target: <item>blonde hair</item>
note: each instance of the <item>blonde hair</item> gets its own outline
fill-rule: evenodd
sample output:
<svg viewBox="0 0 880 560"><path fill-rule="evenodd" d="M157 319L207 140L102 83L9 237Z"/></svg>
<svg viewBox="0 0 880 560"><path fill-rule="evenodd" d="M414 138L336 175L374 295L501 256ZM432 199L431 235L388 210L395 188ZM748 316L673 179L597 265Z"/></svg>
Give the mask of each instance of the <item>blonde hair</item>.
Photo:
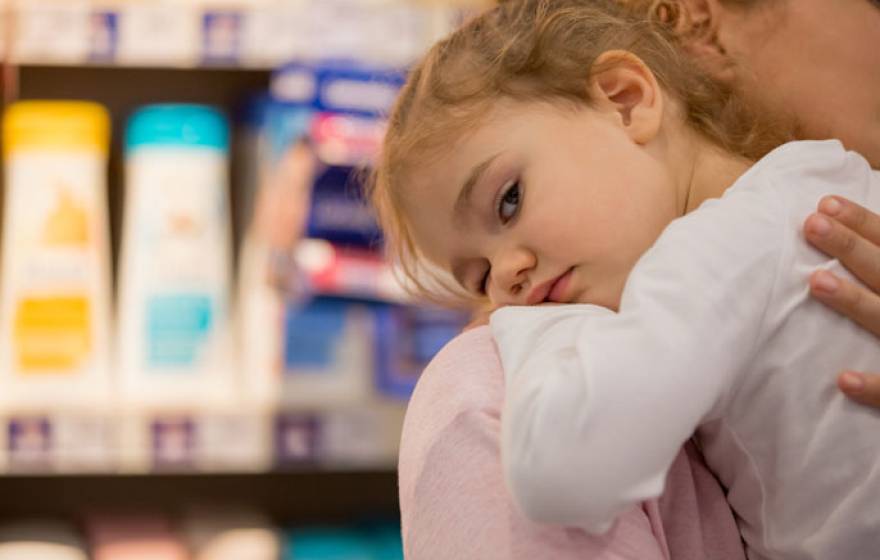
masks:
<svg viewBox="0 0 880 560"><path fill-rule="evenodd" d="M644 6L626 5L616 0L518 0L505 2L480 15L437 44L412 71L391 112L383 148L368 187L368 195L379 217L390 253L398 263L410 287L423 296L447 304L468 296L449 279L430 271L414 242L400 202L408 175L417 164L429 161L457 139L476 128L492 103L502 97L520 101L547 101L590 106L587 79L598 71L593 62L608 50L626 50L641 58L654 73L660 86L679 103L684 119L695 131L725 150L754 160L782 142L777 134L753 116L732 90L707 78L676 48L673 29L648 13Z"/></svg>

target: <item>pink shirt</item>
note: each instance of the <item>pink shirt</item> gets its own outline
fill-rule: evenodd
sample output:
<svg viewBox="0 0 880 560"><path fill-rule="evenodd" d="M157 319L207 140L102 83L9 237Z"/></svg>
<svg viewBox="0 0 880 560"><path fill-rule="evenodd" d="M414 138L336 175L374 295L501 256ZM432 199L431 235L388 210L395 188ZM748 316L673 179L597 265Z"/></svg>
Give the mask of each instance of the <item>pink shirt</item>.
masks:
<svg viewBox="0 0 880 560"><path fill-rule="evenodd" d="M599 538L577 530L533 524L517 510L504 485L500 454L500 417L504 395L503 372L488 326L467 331L448 344L426 368L410 401L403 430L399 463L399 486L405 556L412 560L574 559L691 560L744 560L745 556L738 531L721 487L704 465L698 451L688 442L672 465L662 498L642 504L621 516L611 531Z"/></svg>

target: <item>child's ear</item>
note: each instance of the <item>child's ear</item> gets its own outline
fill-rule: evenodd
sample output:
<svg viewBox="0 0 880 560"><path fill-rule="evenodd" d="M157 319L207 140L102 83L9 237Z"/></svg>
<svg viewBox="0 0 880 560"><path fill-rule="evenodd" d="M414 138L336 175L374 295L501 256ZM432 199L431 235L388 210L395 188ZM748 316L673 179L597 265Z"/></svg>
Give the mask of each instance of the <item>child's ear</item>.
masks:
<svg viewBox="0 0 880 560"><path fill-rule="evenodd" d="M633 141L639 144L646 144L658 134L663 119L664 101L662 92L654 74L640 58L627 51L614 50L602 53L595 61L593 73L590 80L591 95L598 110L613 114L619 124L627 133Z"/></svg>

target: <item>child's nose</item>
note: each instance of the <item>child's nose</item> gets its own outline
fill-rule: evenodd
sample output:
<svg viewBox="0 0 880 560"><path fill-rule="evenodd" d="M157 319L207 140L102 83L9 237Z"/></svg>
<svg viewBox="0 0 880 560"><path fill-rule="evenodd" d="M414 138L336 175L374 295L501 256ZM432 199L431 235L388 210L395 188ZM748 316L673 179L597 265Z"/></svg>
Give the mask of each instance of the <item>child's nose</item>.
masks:
<svg viewBox="0 0 880 560"><path fill-rule="evenodd" d="M535 260L531 252L526 250L517 248L504 251L499 254L492 266L494 284L501 293L497 295L500 303L509 304L524 304L529 281L528 274L534 268Z"/></svg>

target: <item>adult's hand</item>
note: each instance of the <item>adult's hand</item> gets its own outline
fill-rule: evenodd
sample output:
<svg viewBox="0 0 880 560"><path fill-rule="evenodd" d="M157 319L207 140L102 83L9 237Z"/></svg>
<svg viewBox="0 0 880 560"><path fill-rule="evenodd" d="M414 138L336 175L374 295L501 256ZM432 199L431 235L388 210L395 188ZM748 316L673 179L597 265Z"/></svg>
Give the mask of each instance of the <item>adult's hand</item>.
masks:
<svg viewBox="0 0 880 560"><path fill-rule="evenodd" d="M817 248L831 256L835 257L862 282L862 286L824 270L815 272L810 276L810 290L813 297L856 322L875 335L880 336L880 216L844 198L829 195L821 200L816 213L808 217L804 225L805 238ZM839 388L853 400L880 409L880 374L850 371L839 372L837 381Z"/></svg>

